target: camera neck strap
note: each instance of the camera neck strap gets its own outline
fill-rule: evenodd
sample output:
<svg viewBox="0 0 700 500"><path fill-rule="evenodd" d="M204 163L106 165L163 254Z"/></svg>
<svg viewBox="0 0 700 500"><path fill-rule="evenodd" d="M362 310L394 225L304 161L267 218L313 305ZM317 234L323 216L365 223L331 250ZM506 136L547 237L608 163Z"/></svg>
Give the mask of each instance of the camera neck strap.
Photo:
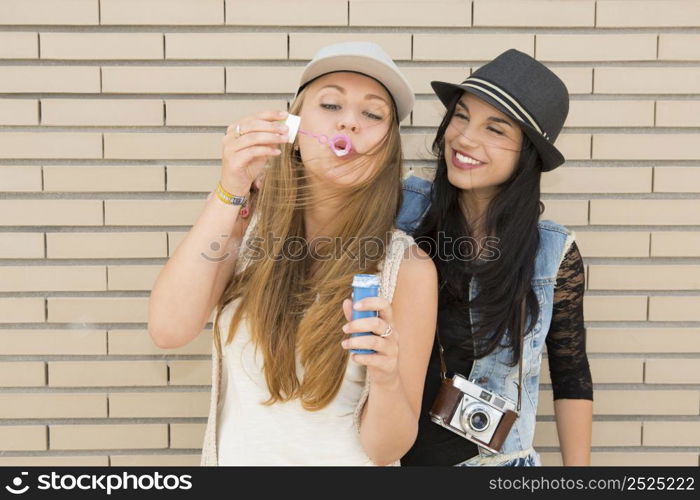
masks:
<svg viewBox="0 0 700 500"><path fill-rule="evenodd" d="M516 411L519 415L521 409L522 389L522 377L523 363L524 345L525 329L526 307L526 301L524 298L521 304L521 309L519 321L519 329L520 351L519 359L518 363L519 367L518 396ZM438 342L441 368L441 380L446 380L446 376L447 370L444 358L444 350L440 340L439 331L439 327L436 327L436 337Z"/></svg>

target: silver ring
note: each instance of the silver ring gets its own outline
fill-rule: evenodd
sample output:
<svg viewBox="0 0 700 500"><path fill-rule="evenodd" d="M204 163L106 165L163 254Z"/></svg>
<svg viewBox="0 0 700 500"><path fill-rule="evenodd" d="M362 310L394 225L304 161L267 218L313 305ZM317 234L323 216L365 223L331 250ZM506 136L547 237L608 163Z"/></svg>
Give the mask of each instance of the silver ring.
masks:
<svg viewBox="0 0 700 500"><path fill-rule="evenodd" d="M391 335L393 330L392 331L392 327L389 325L385 331L384 333L380 334L380 337L385 338Z"/></svg>
<svg viewBox="0 0 700 500"><path fill-rule="evenodd" d="M241 132L240 128L240 124L237 124L235 129L236 137L237 138L238 138L242 135Z"/></svg>

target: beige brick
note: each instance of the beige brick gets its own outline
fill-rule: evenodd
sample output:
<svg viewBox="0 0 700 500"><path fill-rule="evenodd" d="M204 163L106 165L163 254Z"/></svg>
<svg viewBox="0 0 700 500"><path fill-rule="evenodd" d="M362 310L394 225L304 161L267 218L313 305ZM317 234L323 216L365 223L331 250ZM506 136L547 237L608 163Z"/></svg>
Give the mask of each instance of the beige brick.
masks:
<svg viewBox="0 0 700 500"><path fill-rule="evenodd" d="M0 134L0 158L11 158L15 159L26 158L56 159L61 158L68 158L72 159L81 158L102 158L102 136L98 133L42 132L7 132Z"/></svg>
<svg viewBox="0 0 700 500"><path fill-rule="evenodd" d="M632 33L618 34L599 34L584 34L537 34L536 39L536 51L537 59L543 61L643 61L656 59L657 45L657 34L636 34Z"/></svg>
<svg viewBox="0 0 700 500"><path fill-rule="evenodd" d="M0 362L0 387L31 387L44 386L46 382L45 377L45 366L43 362L24 362L11 361L7 362ZM3 449L1 445L0 449Z"/></svg>
<svg viewBox="0 0 700 500"><path fill-rule="evenodd" d="M226 93L257 93L261 94L274 93L287 93L292 94L296 92L303 67L271 66L264 66L257 65L253 66L232 66L226 67Z"/></svg>
<svg viewBox="0 0 700 500"><path fill-rule="evenodd" d="M39 322L43 322L45 314L44 302L44 298L19 298L5 297L0 299L0 323L16 323Z"/></svg>
<svg viewBox="0 0 700 500"><path fill-rule="evenodd" d="M440 33L442 34L415 34L413 38L413 60L442 61L464 60L469 61L489 61L510 48L514 48L534 57L534 36L530 34L460 34L456 35Z"/></svg>
<svg viewBox="0 0 700 500"><path fill-rule="evenodd" d="M584 307L587 321L645 321L647 318L647 296L607 296L586 296L584 299Z"/></svg>
<svg viewBox="0 0 700 500"><path fill-rule="evenodd" d="M289 59L311 60L318 50L325 46L336 43L355 41L367 41L375 43L381 46L394 61L411 59L411 52L412 42L410 33L334 33L330 34L322 33L289 33Z"/></svg>
<svg viewBox="0 0 700 500"><path fill-rule="evenodd" d="M700 36L687 34L659 34L659 60L700 60Z"/></svg>
<svg viewBox="0 0 700 500"><path fill-rule="evenodd" d="M104 133L104 158L113 159L221 159L222 141L224 134L212 133Z"/></svg>
<svg viewBox="0 0 700 500"><path fill-rule="evenodd" d="M281 2L277 0L257 0L253 2L246 0L226 0L226 25L272 25L295 26L344 26L348 25L347 2L333 2L314 0L296 0L292 2Z"/></svg>
<svg viewBox="0 0 700 500"><path fill-rule="evenodd" d="M700 213L697 200L591 200L590 220L591 224L609 225L613 224L626 225L695 225L700 224Z"/></svg>
<svg viewBox="0 0 700 500"><path fill-rule="evenodd" d="M542 193L651 193L652 181L652 168L637 167L633 168L581 167L575 168L558 168L542 175Z"/></svg>
<svg viewBox="0 0 700 500"><path fill-rule="evenodd" d="M102 68L102 92L107 93L222 93L224 89L224 73L221 67L200 66L194 67L185 67L181 66L163 67L110 66Z"/></svg>
<svg viewBox="0 0 700 500"><path fill-rule="evenodd" d="M5 32L0 34L0 59L34 59L38 58L38 37L37 33L27 32Z"/></svg>
<svg viewBox="0 0 700 500"><path fill-rule="evenodd" d="M195 100L183 99L169 99L165 101L167 121L167 125L212 126L219 126L226 127L246 116L259 113L266 110L287 110L286 101L282 100L233 100L227 99L208 100L200 99ZM222 130L222 135L226 132Z"/></svg>
<svg viewBox="0 0 700 500"><path fill-rule="evenodd" d="M614 383L643 383L643 378L644 364L642 359L631 359L627 358L619 359L606 359L594 358L589 361L593 381L597 384Z"/></svg>
<svg viewBox="0 0 700 500"><path fill-rule="evenodd" d="M651 1L629 0L605 1L597 2L596 27L657 27L661 26L680 27L700 26L700 5L694 0L661 0Z"/></svg>
<svg viewBox="0 0 700 500"><path fill-rule="evenodd" d="M591 145L591 134L584 134L564 133L559 136L555 142L555 145L567 160L585 160L590 159Z"/></svg>
<svg viewBox="0 0 700 500"><path fill-rule="evenodd" d="M404 158L412 160L435 160L430 151L433 138L433 134L410 134L406 133L401 136Z"/></svg>
<svg viewBox="0 0 700 500"><path fill-rule="evenodd" d="M166 455L148 454L150 455L110 455L110 465L113 467L197 467L200 465L201 453L188 455L174 455L170 454Z"/></svg>
<svg viewBox="0 0 700 500"><path fill-rule="evenodd" d="M170 373L170 385L211 385L211 361L208 360L204 361L197 360L195 361L169 361Z"/></svg>
<svg viewBox="0 0 700 500"><path fill-rule="evenodd" d="M557 452L544 452L540 451L539 453L542 465L548 467L561 467L563 464L561 454ZM537 437L535 434L535 440Z"/></svg>
<svg viewBox="0 0 700 500"><path fill-rule="evenodd" d="M405 75L416 94L427 94L434 98L434 93L430 85L431 81L435 80L458 83L463 81L470 75L470 68L466 67L446 67L442 66L420 67L400 67L401 72Z"/></svg>
<svg viewBox="0 0 700 500"><path fill-rule="evenodd" d="M685 94L700 93L700 68L692 67L596 67L594 77L594 92L600 94L616 93L633 94Z"/></svg>
<svg viewBox="0 0 700 500"><path fill-rule="evenodd" d="M106 290L106 275L104 266L45 266L7 266L2 269L3 278L0 282L0 292L23 291L99 291Z"/></svg>
<svg viewBox="0 0 700 500"><path fill-rule="evenodd" d="M547 65L550 69L554 71L565 84L568 90L569 94L589 94L593 92L593 68L579 67L558 67L550 65Z"/></svg>
<svg viewBox="0 0 700 500"><path fill-rule="evenodd" d="M446 110L443 104L437 99L431 99L429 100L417 100L413 109L412 124L415 126L419 126L423 127L427 126L432 127L437 127L440 123L445 114Z"/></svg>
<svg viewBox="0 0 700 500"><path fill-rule="evenodd" d="M674 453L660 452L656 453L652 452L619 453L613 452L595 452L591 454L591 466L662 466L666 467L677 466L692 466L696 467L698 463L698 453Z"/></svg>
<svg viewBox="0 0 700 500"><path fill-rule="evenodd" d="M195 192L193 191L204 192L211 192L216 184L220 176L221 167L217 166L176 166L172 165L167 167L168 191Z"/></svg>
<svg viewBox="0 0 700 500"><path fill-rule="evenodd" d="M173 254L179 245L185 237L187 233L185 232L168 232L168 244L169 256L173 255Z"/></svg>
<svg viewBox="0 0 700 500"><path fill-rule="evenodd" d="M42 179L41 166L0 166L0 191L26 192L41 191Z"/></svg>
<svg viewBox="0 0 700 500"><path fill-rule="evenodd" d="M552 2L545 0L474 0L474 26L540 27L594 27L594 18L595 2L588 0L578 0L563 2Z"/></svg>
<svg viewBox="0 0 700 500"><path fill-rule="evenodd" d="M170 424L171 448L190 449L201 449L204 437L205 428L205 424L191 423L184 423L182 424Z"/></svg>
<svg viewBox="0 0 700 500"><path fill-rule="evenodd" d="M700 157L700 143L697 139L697 134L594 134L593 139L593 159L628 160L634 159L643 160L693 160Z"/></svg>
<svg viewBox="0 0 700 500"><path fill-rule="evenodd" d="M41 92L64 93L100 93L100 68L92 66L5 66L0 68L0 93L34 93Z"/></svg>
<svg viewBox="0 0 700 500"><path fill-rule="evenodd" d="M164 267L160 265L119 265L117 266L108 266L108 290L151 290L160 271Z"/></svg>
<svg viewBox="0 0 700 500"><path fill-rule="evenodd" d="M154 392L144 393L112 393L109 397L110 418L143 417L166 417L170 418L181 417L206 417L208 414L210 395L209 391L205 392L180 392L158 393Z"/></svg>
<svg viewBox="0 0 700 500"><path fill-rule="evenodd" d="M114 60L163 59L163 35L159 33L40 33L41 59L78 60L89 60L93 59Z"/></svg>
<svg viewBox="0 0 700 500"><path fill-rule="evenodd" d="M128 166L124 167L114 166L81 166L77 167L57 166L45 166L44 171L44 191L81 192L126 192L149 191L163 191L165 182L164 173L164 168L160 166Z"/></svg>
<svg viewBox="0 0 700 500"><path fill-rule="evenodd" d="M587 352L592 353L695 353L700 352L700 329L686 328L587 328Z"/></svg>
<svg viewBox="0 0 700 500"><path fill-rule="evenodd" d="M106 332L102 330L39 330L35 329L23 330L10 330L2 329L0 333L0 352L6 355L106 355Z"/></svg>
<svg viewBox="0 0 700 500"><path fill-rule="evenodd" d="M287 35L283 33L171 33L165 35L166 59L283 59L287 59Z"/></svg>
<svg viewBox="0 0 700 500"><path fill-rule="evenodd" d="M668 232L651 232L651 255L655 257L700 257L700 232L680 232L670 231Z"/></svg>
<svg viewBox="0 0 700 500"><path fill-rule="evenodd" d="M102 394L76 393L1 393L0 398L0 418L9 419L31 419L72 418L107 418L107 402L106 395Z"/></svg>
<svg viewBox="0 0 700 500"><path fill-rule="evenodd" d="M13 425L15 426L4 426L0 427L0 449L4 451L41 451L47 449L47 431L45 426Z"/></svg>
<svg viewBox="0 0 700 500"><path fill-rule="evenodd" d="M643 359L619 358L612 359L600 358L589 358L589 364L592 375L592 379L595 384L624 383L642 383L643 379L644 363ZM547 384L551 384L548 359L542 358L541 376L540 381Z"/></svg>
<svg viewBox="0 0 700 500"><path fill-rule="evenodd" d="M686 265L589 265L588 288L592 290L689 290L700 289L700 266Z"/></svg>
<svg viewBox="0 0 700 500"><path fill-rule="evenodd" d="M38 125L39 121L38 102L36 99L0 99L0 125Z"/></svg>
<svg viewBox="0 0 700 500"><path fill-rule="evenodd" d="M66 233L47 233L47 248L48 258L56 259L65 258L154 258L166 256L166 240L165 233L151 232L130 232L86 233L64 232Z"/></svg>
<svg viewBox="0 0 700 500"><path fill-rule="evenodd" d="M553 395L552 391L540 390L538 401L537 416L547 416L554 415Z"/></svg>
<svg viewBox="0 0 700 500"><path fill-rule="evenodd" d="M645 383L653 384L657 383L662 384L700 384L700 359L648 359L646 362L645 379Z"/></svg>
<svg viewBox="0 0 700 500"><path fill-rule="evenodd" d="M192 355L210 355L212 347L212 332L206 331L201 334L184 346L174 349L161 349L154 344L152 339L146 330L111 330L108 333L110 355L179 355L183 354Z"/></svg>
<svg viewBox="0 0 700 500"><path fill-rule="evenodd" d="M80 425L49 425L50 443L51 449L60 450L89 450L112 449L136 449L167 448L168 434L167 424L114 424L92 425L82 424Z"/></svg>
<svg viewBox="0 0 700 500"><path fill-rule="evenodd" d="M163 125L164 117L164 109L162 100L152 99L140 99L136 100L116 99L42 99L42 125L67 126L158 126Z"/></svg>
<svg viewBox="0 0 700 500"><path fill-rule="evenodd" d="M649 312L649 321L700 321L700 296L678 297L680 296L658 296L656 297L650 297Z"/></svg>
<svg viewBox="0 0 700 500"><path fill-rule="evenodd" d="M146 322L148 299L144 297L71 297L57 298L49 297L48 302L48 322L86 323L125 323Z"/></svg>
<svg viewBox="0 0 700 500"><path fill-rule="evenodd" d="M105 203L106 225L192 225L203 207L203 200L107 200Z"/></svg>
<svg viewBox="0 0 700 500"><path fill-rule="evenodd" d="M642 434L642 422L593 422L592 427L592 446L640 446ZM534 447L558 447L559 443L556 426L556 422L538 422L536 426Z"/></svg>
<svg viewBox="0 0 700 500"><path fill-rule="evenodd" d="M656 102L656 126L679 127L700 127L700 101L690 101L686 100L680 101L660 101Z"/></svg>
<svg viewBox="0 0 700 500"><path fill-rule="evenodd" d="M44 456L0 457L0 466L27 467L94 467L105 467L109 466L109 458L106 456L95 456Z"/></svg>
<svg viewBox="0 0 700 500"><path fill-rule="evenodd" d="M541 220L554 220L560 224L569 225L586 225L588 222L588 201L584 200L547 200L544 202L545 210L541 217Z"/></svg>
<svg viewBox="0 0 700 500"><path fill-rule="evenodd" d="M599 390L595 392L594 415L698 415L699 391L659 390L653 391L635 390Z"/></svg>
<svg viewBox="0 0 700 500"><path fill-rule="evenodd" d="M167 369L165 361L55 361L48 363L48 382L50 387L92 387L115 386L158 386L167 384Z"/></svg>
<svg viewBox="0 0 700 500"><path fill-rule="evenodd" d="M223 25L224 17L223 3L219 0L101 0L101 24L106 25Z"/></svg>
<svg viewBox="0 0 700 500"><path fill-rule="evenodd" d="M409 6L403 8L397 7L396 3L388 1L362 2L350 0L350 11L349 26L426 26L449 27L471 27L471 15L470 2L465 0L457 1L421 1L411 2Z"/></svg>
<svg viewBox="0 0 700 500"><path fill-rule="evenodd" d="M63 0L59 2L52 0L4 0L0 4L0 18L3 24L29 25L34 24L59 25L99 25L99 13L98 0Z"/></svg>
<svg viewBox="0 0 700 500"><path fill-rule="evenodd" d="M18 258L35 259L44 257L44 237L43 233L0 233L0 258Z"/></svg>
<svg viewBox="0 0 700 500"><path fill-rule="evenodd" d="M602 100L598 101L588 100L571 100L569 112L565 126L570 127L654 127L654 103L650 101L632 101Z"/></svg>
<svg viewBox="0 0 700 500"><path fill-rule="evenodd" d="M654 170L654 192L693 192L700 193L700 168L686 167L656 167Z"/></svg>
<svg viewBox="0 0 700 500"><path fill-rule="evenodd" d="M643 442L644 446L669 446L677 447L700 446L700 422L689 422L685 421L667 422L652 421L650 422L644 422L643 431Z"/></svg>
<svg viewBox="0 0 700 500"><path fill-rule="evenodd" d="M650 236L648 232L634 232L586 231L576 230L576 237L577 244L584 258L589 257L649 257L649 242Z"/></svg>

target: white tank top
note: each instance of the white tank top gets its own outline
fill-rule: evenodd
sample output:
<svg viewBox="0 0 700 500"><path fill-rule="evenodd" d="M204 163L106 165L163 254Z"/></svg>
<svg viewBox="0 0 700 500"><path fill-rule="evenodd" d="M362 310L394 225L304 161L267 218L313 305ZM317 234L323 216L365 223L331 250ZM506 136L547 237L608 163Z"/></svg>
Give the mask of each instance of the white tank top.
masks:
<svg viewBox="0 0 700 500"><path fill-rule="evenodd" d="M251 342L247 321L243 317L231 343L226 346L225 341L237 300L226 306L219 316L219 327L222 337L222 357L213 349L212 355L212 388L210 409L202 453L202 465L374 465L362 448L359 439L359 422L361 411L369 393L369 382L366 377L366 368L349 360L340 389L333 401L321 410L312 412L304 409L298 400L268 405L261 404L270 397L262 368L262 355ZM392 300L400 265L406 249L414 244L413 239L402 231L395 230L380 272L380 296ZM242 252L236 265L239 271L247 265L246 255ZM243 245L249 237L258 217L254 216L245 234ZM303 370L298 362L297 377L303 379Z"/></svg>
<svg viewBox="0 0 700 500"><path fill-rule="evenodd" d="M304 409L298 399L266 406L261 404L270 396L262 369L262 354L251 344L247 323L242 320L231 344L225 345L223 349L221 390L224 397L218 419L218 464L223 465L373 465L361 447L354 424L353 416L365 384L366 368L349 360L339 392L332 402L321 410L312 412ZM223 346L235 305L225 309L220 318ZM302 367L297 361L297 376L303 377Z"/></svg>

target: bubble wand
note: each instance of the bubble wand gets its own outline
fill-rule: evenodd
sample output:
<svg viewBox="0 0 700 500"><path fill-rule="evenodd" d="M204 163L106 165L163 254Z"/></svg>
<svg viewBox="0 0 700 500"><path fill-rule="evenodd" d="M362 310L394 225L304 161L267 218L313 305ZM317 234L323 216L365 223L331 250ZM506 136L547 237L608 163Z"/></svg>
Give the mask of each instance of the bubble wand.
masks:
<svg viewBox="0 0 700 500"><path fill-rule="evenodd" d="M320 144L325 145L327 144L336 156L341 157L345 156L352 151L352 144L350 139L346 134L338 133L329 138L326 134L316 134L300 129L300 116L289 114L284 124L289 128L288 137L289 135L289 143L293 143L296 137L297 132L315 138Z"/></svg>

